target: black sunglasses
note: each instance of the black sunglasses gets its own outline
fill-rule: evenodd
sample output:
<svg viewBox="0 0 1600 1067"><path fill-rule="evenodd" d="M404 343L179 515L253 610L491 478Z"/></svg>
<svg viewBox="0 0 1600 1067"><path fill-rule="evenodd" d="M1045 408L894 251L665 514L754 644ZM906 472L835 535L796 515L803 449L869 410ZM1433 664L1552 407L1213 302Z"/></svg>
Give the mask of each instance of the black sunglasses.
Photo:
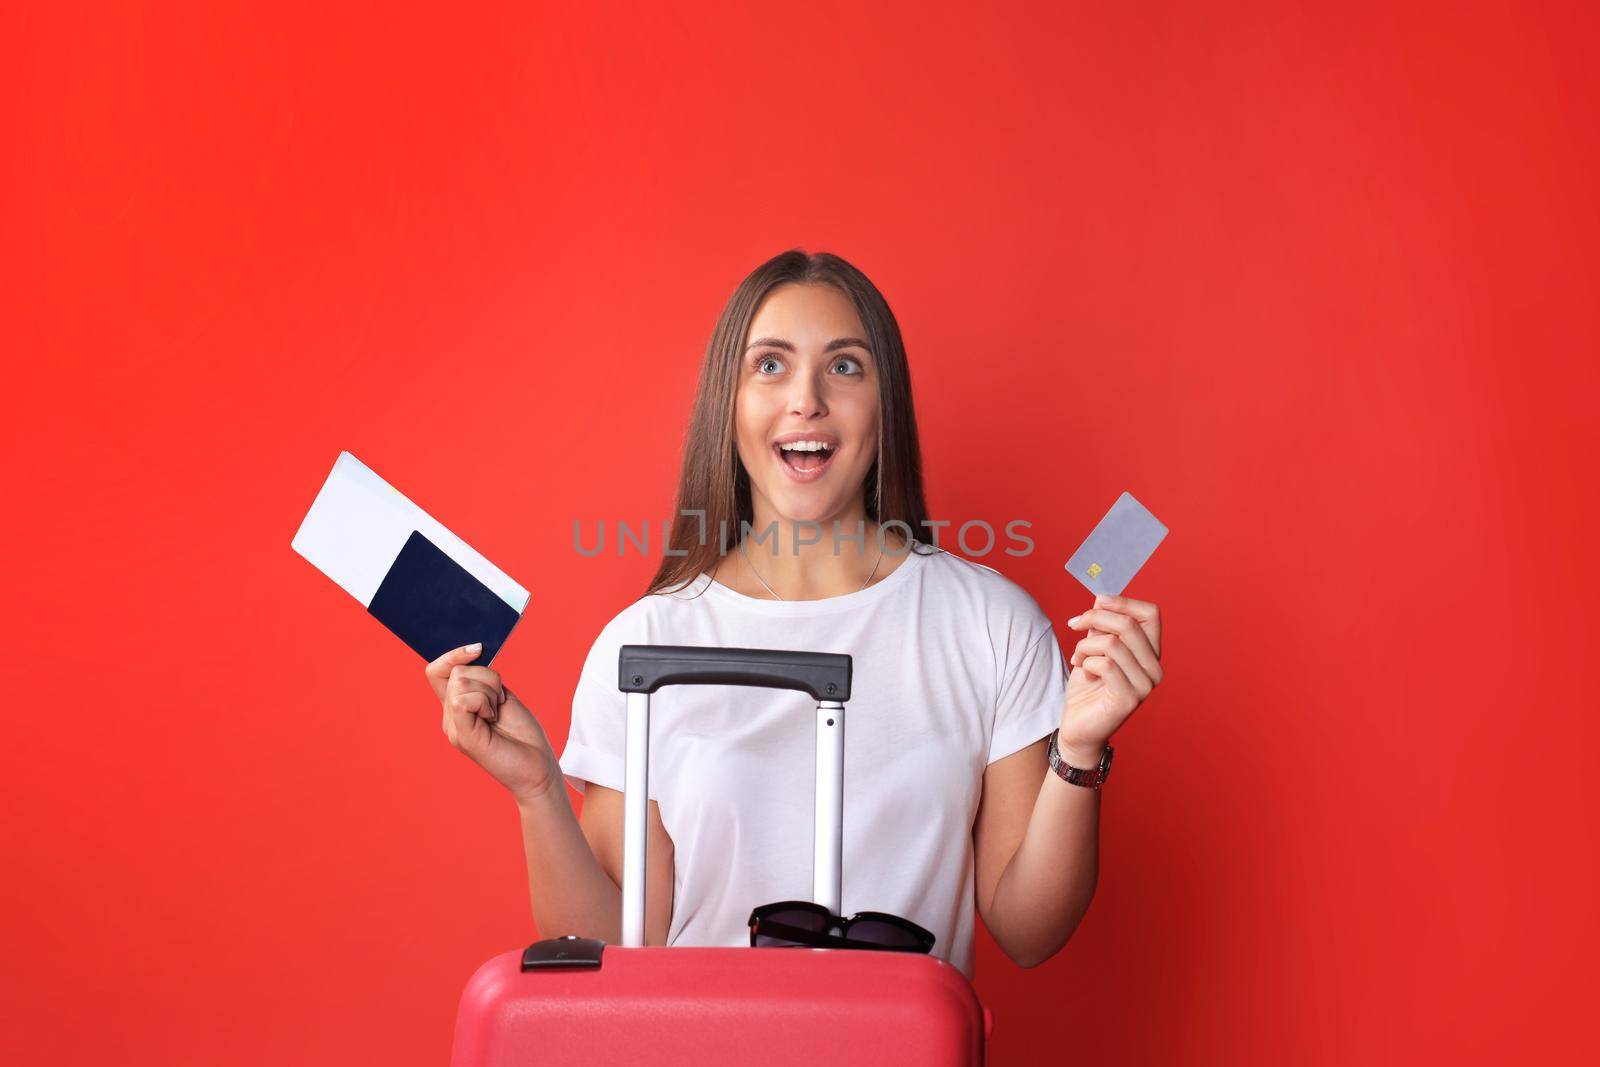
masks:
<svg viewBox="0 0 1600 1067"><path fill-rule="evenodd" d="M784 901L760 906L753 910L749 921L751 947L836 947L929 953L935 942L935 935L911 921L888 913L863 910L846 919L833 915L825 906L809 901Z"/></svg>

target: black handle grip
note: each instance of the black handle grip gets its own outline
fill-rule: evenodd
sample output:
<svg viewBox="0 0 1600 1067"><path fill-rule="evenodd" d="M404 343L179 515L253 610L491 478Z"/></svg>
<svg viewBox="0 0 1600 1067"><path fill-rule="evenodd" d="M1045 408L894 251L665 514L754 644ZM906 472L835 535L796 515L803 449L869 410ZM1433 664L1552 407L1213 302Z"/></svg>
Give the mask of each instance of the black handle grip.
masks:
<svg viewBox="0 0 1600 1067"><path fill-rule="evenodd" d="M682 684L714 684L751 686L805 691L816 699L844 702L850 699L852 660L849 655L782 650L732 648L708 646L623 645L619 655L619 688L626 693L652 693L664 686Z"/></svg>

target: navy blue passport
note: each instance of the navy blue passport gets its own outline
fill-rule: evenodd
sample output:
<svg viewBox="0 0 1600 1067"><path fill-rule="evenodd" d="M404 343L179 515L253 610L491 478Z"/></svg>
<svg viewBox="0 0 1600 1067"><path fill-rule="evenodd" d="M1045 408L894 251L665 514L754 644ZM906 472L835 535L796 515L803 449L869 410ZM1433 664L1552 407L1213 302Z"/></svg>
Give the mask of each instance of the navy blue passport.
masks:
<svg viewBox="0 0 1600 1067"><path fill-rule="evenodd" d="M420 532L413 530L367 606L367 611L428 662L450 650L479 640L483 643L483 652L470 663L488 667L520 618L520 614Z"/></svg>

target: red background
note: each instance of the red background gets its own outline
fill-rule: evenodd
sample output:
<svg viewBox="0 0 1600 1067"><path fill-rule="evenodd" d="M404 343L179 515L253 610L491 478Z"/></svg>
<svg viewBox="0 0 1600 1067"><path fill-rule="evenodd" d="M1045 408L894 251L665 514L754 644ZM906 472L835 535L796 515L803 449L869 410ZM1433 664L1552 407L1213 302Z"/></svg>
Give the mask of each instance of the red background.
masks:
<svg viewBox="0 0 1600 1067"><path fill-rule="evenodd" d="M1173 532L1128 592L1163 607L1168 678L1119 736L1098 898L1072 944L1040 969L1019 971L980 933L978 991L996 1012L995 1063L1027 1063L1064 1049L1098 1063L1487 1061L1514 1054L1593 1062L1597 940L1593 640L1596 419L1595 19L1580 5L1287 10L1265 6L737 5L713 13L578 6L45 3L0 11L0 300L4 301L8 713L0 766L4 861L0 1052L16 1063L442 1063L458 994L478 962L533 936L513 805L446 742L417 658L290 549L290 539L339 450L347 447L532 589L530 612L497 665L562 743L579 664L601 625L640 592L658 557L578 558L572 521L666 519L699 357L720 305L750 267L792 245L844 254L877 281L899 316L911 353L932 508L941 519L1032 520L1036 554L992 561L1063 621L1088 603L1061 563L1121 491L1132 490Z"/></svg>

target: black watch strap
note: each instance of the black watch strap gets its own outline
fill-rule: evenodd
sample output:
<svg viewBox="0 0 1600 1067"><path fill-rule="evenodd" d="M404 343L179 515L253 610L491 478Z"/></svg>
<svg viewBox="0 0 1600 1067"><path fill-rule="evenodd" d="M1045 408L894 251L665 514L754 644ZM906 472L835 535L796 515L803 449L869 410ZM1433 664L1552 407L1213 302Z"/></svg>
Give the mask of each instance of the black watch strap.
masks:
<svg viewBox="0 0 1600 1067"><path fill-rule="evenodd" d="M1098 767L1093 769L1082 769L1068 765L1062 760L1057 745L1058 730L1051 733L1048 749L1049 766L1056 775L1072 785L1099 790L1107 778L1113 754L1113 746L1106 745Z"/></svg>

